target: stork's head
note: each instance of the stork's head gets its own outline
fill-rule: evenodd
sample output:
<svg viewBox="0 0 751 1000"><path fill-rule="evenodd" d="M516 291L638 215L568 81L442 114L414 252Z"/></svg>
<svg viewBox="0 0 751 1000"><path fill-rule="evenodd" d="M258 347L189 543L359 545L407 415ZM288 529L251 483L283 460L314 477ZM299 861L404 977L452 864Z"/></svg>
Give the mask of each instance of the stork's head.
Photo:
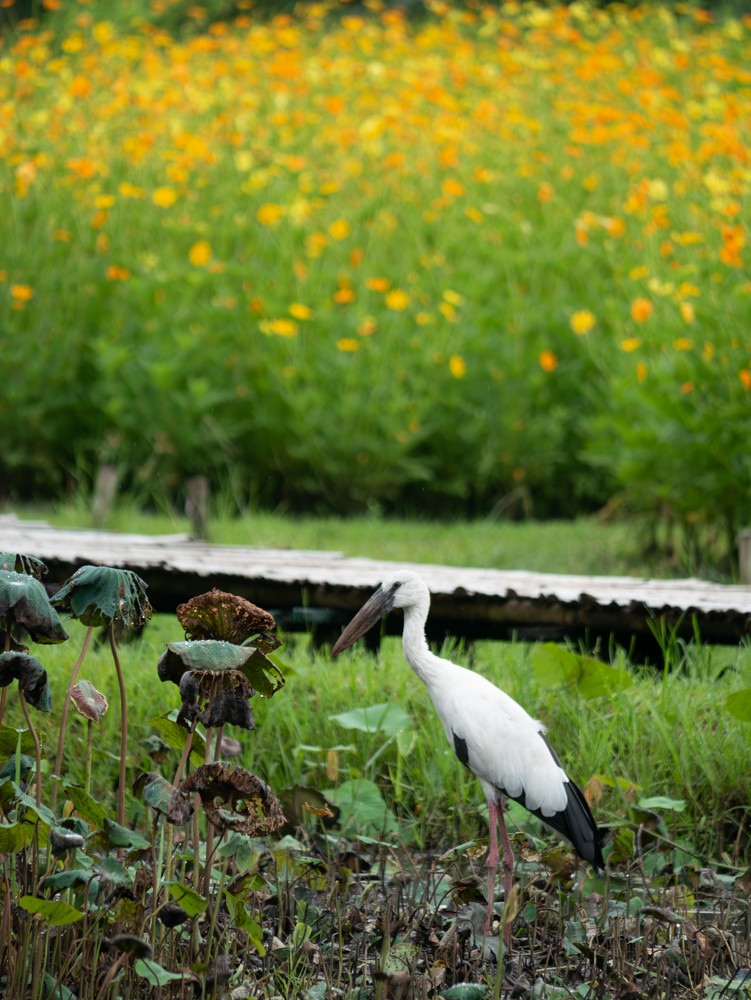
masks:
<svg viewBox="0 0 751 1000"><path fill-rule="evenodd" d="M426 609L429 602L429 590L420 576L412 571L405 570L386 576L375 592L347 626L340 637L332 648L332 655L336 656L351 646L390 611L395 608L405 609L416 606L424 605Z"/></svg>

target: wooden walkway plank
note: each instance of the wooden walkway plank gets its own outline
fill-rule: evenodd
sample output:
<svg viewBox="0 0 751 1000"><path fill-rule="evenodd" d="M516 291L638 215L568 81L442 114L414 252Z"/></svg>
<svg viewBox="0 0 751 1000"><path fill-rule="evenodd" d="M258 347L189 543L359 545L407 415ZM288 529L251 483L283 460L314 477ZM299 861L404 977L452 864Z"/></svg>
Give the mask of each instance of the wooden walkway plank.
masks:
<svg viewBox="0 0 751 1000"><path fill-rule="evenodd" d="M751 633L751 586L717 584L697 579L647 579L617 576L585 576L391 562L347 557L338 552L214 545L182 535L149 536L89 530L64 530L6 515L0 518L0 551L17 551L40 557L50 568L50 582L61 583L80 566L89 563L119 566L134 570L147 581L151 601L157 610L172 612L179 603L214 586L245 596L266 608L286 613L299 608L331 610L336 627L358 609L385 573L403 567L419 571L431 590L433 603L430 624L434 638L447 634L465 638L551 637L613 636L628 647L630 636L640 640L654 639L650 624L661 620L687 638L693 637L694 621L703 640L716 643L736 643ZM400 627L396 619L387 626L395 632Z"/></svg>

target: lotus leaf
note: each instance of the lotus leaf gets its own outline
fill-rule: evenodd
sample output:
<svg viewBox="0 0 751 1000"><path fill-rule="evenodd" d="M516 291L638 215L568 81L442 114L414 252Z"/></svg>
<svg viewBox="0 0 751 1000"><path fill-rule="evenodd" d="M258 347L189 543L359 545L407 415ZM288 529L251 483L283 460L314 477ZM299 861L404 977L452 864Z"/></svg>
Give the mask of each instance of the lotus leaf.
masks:
<svg viewBox="0 0 751 1000"><path fill-rule="evenodd" d="M271 660L255 647L237 645L217 640L192 641L170 643L158 661L158 675L162 681L171 681L179 686L184 673L189 670L220 672L231 670L240 670L258 693L269 698L284 685L284 678L280 671Z"/></svg>
<svg viewBox="0 0 751 1000"><path fill-rule="evenodd" d="M86 626L95 627L106 626L115 621L120 621L130 628L140 626L151 617L152 609L146 595L147 585L141 578L131 571L112 567L87 565L78 569L52 598L52 604L68 612Z"/></svg>
<svg viewBox="0 0 751 1000"><path fill-rule="evenodd" d="M27 634L36 643L58 643L66 640L68 636L41 583L31 575L0 569L0 621L10 625L12 635L18 638L16 633Z"/></svg>

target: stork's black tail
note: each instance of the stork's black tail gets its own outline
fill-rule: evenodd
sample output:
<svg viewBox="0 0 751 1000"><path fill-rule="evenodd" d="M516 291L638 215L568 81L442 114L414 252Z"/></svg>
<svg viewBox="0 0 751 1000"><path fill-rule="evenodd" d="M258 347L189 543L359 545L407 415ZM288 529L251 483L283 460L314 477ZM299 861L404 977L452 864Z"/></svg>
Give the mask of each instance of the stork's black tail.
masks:
<svg viewBox="0 0 751 1000"><path fill-rule="evenodd" d="M604 870L604 861L601 848L602 837L586 800L578 786L568 779L564 783L567 799L567 804L564 810L551 816L545 816L538 810L530 810L536 816L570 842L581 858L600 870ZM539 733L558 766L562 766L560 760L543 733ZM515 799L528 809L523 794Z"/></svg>

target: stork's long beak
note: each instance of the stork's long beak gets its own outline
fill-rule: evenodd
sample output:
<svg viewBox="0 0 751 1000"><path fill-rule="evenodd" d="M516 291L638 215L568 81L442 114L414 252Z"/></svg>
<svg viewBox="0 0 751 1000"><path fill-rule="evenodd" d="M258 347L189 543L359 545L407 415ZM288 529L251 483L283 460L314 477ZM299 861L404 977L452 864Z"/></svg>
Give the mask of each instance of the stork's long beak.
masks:
<svg viewBox="0 0 751 1000"><path fill-rule="evenodd" d="M392 609L394 597L392 591L385 591L380 586L346 627L337 641L332 648L332 656L336 656L350 647Z"/></svg>

